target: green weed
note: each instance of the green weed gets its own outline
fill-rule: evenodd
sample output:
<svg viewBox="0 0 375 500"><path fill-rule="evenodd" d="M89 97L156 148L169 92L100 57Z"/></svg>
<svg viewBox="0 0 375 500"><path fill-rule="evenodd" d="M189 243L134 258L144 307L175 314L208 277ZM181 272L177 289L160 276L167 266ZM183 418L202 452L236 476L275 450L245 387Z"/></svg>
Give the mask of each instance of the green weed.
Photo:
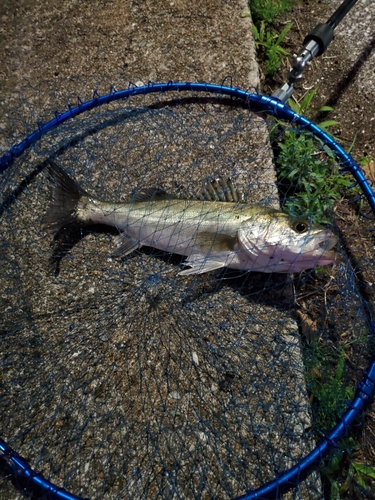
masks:
<svg viewBox="0 0 375 500"><path fill-rule="evenodd" d="M375 479L375 467L354 461L350 465L349 475L355 479L362 488L366 489L368 487L365 480L371 479Z"/></svg>
<svg viewBox="0 0 375 500"><path fill-rule="evenodd" d="M290 55L281 45L294 23L288 23L279 35L273 30L266 30L264 21L261 21L259 30L254 23L253 29L256 45L262 48L265 60L264 65L265 72L267 76L273 76L280 66L282 56Z"/></svg>
<svg viewBox="0 0 375 500"><path fill-rule="evenodd" d="M362 157L359 161L359 165L363 166L367 166L368 165L373 161L372 158L368 157ZM349 153L351 152L349 151L348 151Z"/></svg>
<svg viewBox="0 0 375 500"><path fill-rule="evenodd" d="M308 117L315 112L326 112L333 111L333 108L329 106L322 106L317 108L312 106L311 104L314 97L318 91L318 87L315 87L313 90L305 95L300 102L298 102L292 98L288 100L288 105L292 110L301 115ZM335 120L327 120L317 123L319 127L326 131L329 127L340 124Z"/></svg>
<svg viewBox="0 0 375 500"><path fill-rule="evenodd" d="M344 471L345 467L344 463L346 460L347 456L351 456L352 452L358 449L358 445L352 437L341 439L339 445L339 449L332 455L326 459L321 469L324 482L328 482L329 494L329 498L332 500L341 500L341 485L340 474Z"/></svg>
<svg viewBox="0 0 375 500"><path fill-rule="evenodd" d="M336 368L332 370L332 353L329 348L319 343L319 341L313 341L306 346L305 366L306 368L306 381L308 390L312 397L312 403L314 418L314 423L318 430L325 430L333 428L338 421L346 407L347 401L352 399L354 395L353 389L346 385L344 378L345 360L345 352L343 348L339 353Z"/></svg>
<svg viewBox="0 0 375 500"><path fill-rule="evenodd" d="M327 459L321 468L321 472L325 481L328 485L329 491L329 498L332 500L340 500L343 498L353 498L353 493L357 492L356 498L358 498L358 493L371 492L371 481L375 479L375 469L372 465L368 465L360 462L354 458L354 452L360 450L360 446L353 437L343 438L339 443L339 449L332 456Z"/></svg>
<svg viewBox="0 0 375 500"><path fill-rule="evenodd" d="M249 0L249 7L252 13L253 20L255 23L259 23L262 21L269 23L273 22L275 18L292 9L296 4L296 0Z"/></svg>
<svg viewBox="0 0 375 500"><path fill-rule="evenodd" d="M347 402L354 398L354 387L346 384L345 367L345 360L346 354L343 346L338 353L327 345L316 340L305 344L305 356L306 382L312 404L313 419L315 432L318 438L336 425L339 419L347 408ZM350 497L353 489L368 491L371 480L375 479L375 468L360 462L353 454L361 448L354 437L347 437L340 440L337 451L325 460L320 470L331 500L338 500Z"/></svg>
<svg viewBox="0 0 375 500"><path fill-rule="evenodd" d="M283 206L284 210L296 217L307 216L314 222L328 222L327 213L332 210L335 202L343 197L343 191L354 183L348 176L340 174L338 165L332 152L324 144L318 143L311 133L294 130L289 130L284 133L282 141L278 142L276 163L278 176L280 180L280 188L285 200Z"/></svg>
<svg viewBox="0 0 375 500"><path fill-rule="evenodd" d="M271 131L271 135L274 145L276 168L279 181L280 192L284 198L283 207L285 211L296 217L308 217L314 222L324 223L329 222L327 215L333 209L335 202L347 195L347 189L353 185L353 179L348 175L342 175L335 156L330 149L310 133L296 129L284 129L284 124L276 120L276 124ZM289 100L288 104L295 112L308 116L317 111L331 111L332 107L324 106L317 108L312 107L312 101L318 90L316 87L299 102ZM333 120L325 120L317 125L326 130L339 122ZM276 132L283 130L281 137L276 137Z"/></svg>
<svg viewBox="0 0 375 500"><path fill-rule="evenodd" d="M282 57L290 55L281 45L292 26L291 22L282 30L280 34L273 30L268 28L268 25L274 21L277 17L290 10L297 4L297 0L249 0L249 6L251 14L244 13L244 17L250 17L253 22L253 29L255 40L257 47L261 47L261 54L264 58L263 66L267 77L272 77L281 65Z"/></svg>

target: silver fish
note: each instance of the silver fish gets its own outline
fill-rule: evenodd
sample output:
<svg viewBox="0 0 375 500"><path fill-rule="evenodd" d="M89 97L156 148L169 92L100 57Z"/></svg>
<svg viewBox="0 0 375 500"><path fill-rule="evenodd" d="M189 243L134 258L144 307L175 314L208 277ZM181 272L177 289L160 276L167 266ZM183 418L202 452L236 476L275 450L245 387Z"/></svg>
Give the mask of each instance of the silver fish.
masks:
<svg viewBox="0 0 375 500"><path fill-rule="evenodd" d="M332 250L338 239L329 229L316 225L312 225L306 220L293 218L281 211L263 206L244 203L230 181L217 180L206 186L197 199L187 200L172 197L160 189L149 190L134 197L130 202L114 203L95 198L86 192L57 165L51 161L47 168L53 184L49 209L43 220L45 230L54 233L70 223L87 224L103 224L116 227L120 234L115 238L117 247L114 256L124 256L145 245L187 257L185 264L188 268L178 274L182 275L199 274L226 267L238 270L289 273L331 264L338 260L336 251Z"/></svg>

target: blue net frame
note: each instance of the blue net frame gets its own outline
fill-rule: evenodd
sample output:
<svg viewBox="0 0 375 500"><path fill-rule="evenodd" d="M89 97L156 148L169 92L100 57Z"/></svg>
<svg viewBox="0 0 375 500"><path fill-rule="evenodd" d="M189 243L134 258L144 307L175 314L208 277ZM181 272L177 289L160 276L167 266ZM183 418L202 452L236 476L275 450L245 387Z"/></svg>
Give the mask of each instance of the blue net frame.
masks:
<svg viewBox="0 0 375 500"><path fill-rule="evenodd" d="M10 148L0 159L0 174L4 173L23 152L38 142L43 136L63 123L81 114L111 102L123 99L129 99L134 96L155 93L163 94L172 91L202 92L228 96L246 102L251 111L266 114L293 124L311 133L333 152L339 160L343 171L348 172L352 175L365 196L374 214L375 212L375 194L359 166L332 137L309 120L293 111L286 105L277 99L267 96L250 93L239 88L205 83L183 82L170 82L164 83L150 83L144 86L130 86L126 89L118 91L112 88L110 93L101 96L95 91L92 99L86 102L79 101L79 105L75 107L69 106L69 110L61 114L56 112L55 117L47 123L43 124L20 143ZM373 398L375 391L375 360L365 370L362 380L358 385L355 395L339 422L320 442L313 450L293 467L281 473L270 482L237 498L237 500L274 499L293 488L298 488L299 483L320 465L325 457L337 446L338 441L348 433L352 424L364 411ZM53 484L32 469L26 460L20 456L4 441L0 439L0 469L12 482L16 481L18 485L27 484L27 494L33 494L32 498L40 498L72 500L83 499ZM371 325L373 330L370 334L375 330L375 325Z"/></svg>

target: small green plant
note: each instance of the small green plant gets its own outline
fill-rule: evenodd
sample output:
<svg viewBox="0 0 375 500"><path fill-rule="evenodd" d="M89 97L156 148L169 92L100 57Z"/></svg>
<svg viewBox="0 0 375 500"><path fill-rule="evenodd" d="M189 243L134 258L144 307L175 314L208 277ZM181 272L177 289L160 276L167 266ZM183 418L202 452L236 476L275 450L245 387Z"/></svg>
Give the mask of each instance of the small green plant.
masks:
<svg viewBox="0 0 375 500"><path fill-rule="evenodd" d="M361 449L354 437L343 438L339 443L339 450L327 459L321 469L322 477L328 482L329 488L329 498L333 500L340 500L343 498L352 498L353 489L359 490L363 492L370 491L371 485L371 480L375 479L375 469L372 465L368 465L360 462L353 457L353 453Z"/></svg>
<svg viewBox="0 0 375 500"><path fill-rule="evenodd" d="M309 392L312 409L315 433L317 440L336 425L343 413L347 408L347 402L353 399L355 386L346 384L345 367L345 360L347 355L343 346L339 351L318 340L304 343L306 378L307 388ZM369 491L371 480L375 479L375 468L360 462L358 457L359 445L354 436L342 438L338 443L338 448L333 454L326 458L320 470L328 493L331 500L340 500L344 498L352 498L351 493L354 488L365 491Z"/></svg>
<svg viewBox="0 0 375 500"><path fill-rule="evenodd" d="M312 91L307 93L300 102L298 102L292 99L289 99L288 102L289 107L298 114L303 115L307 117L316 112L326 112L333 111L333 108L329 106L322 106L317 108L310 105L312 101L318 91L318 87L315 87ZM328 128L339 124L339 122L335 120L326 120L317 124L319 127L327 131Z"/></svg>
<svg viewBox="0 0 375 500"><path fill-rule="evenodd" d="M263 21L267 23L273 22L275 18L292 9L296 4L296 0L249 0L249 7L252 13L253 20L257 23Z"/></svg>
<svg viewBox="0 0 375 500"><path fill-rule="evenodd" d="M365 464L353 461L350 465L349 475L355 479L362 488L366 489L368 487L366 483L366 479L375 479L375 467Z"/></svg>
<svg viewBox="0 0 375 500"><path fill-rule="evenodd" d="M278 177L280 181L280 188L285 200L283 206L284 210L294 216L307 216L314 222L328 222L327 212L333 209L334 203L343 197L343 191L351 186L353 182L349 177L340 174L338 165L332 152L322 144L319 144L312 134L295 130L289 130L284 133L283 140L277 143L278 152L276 161Z"/></svg>
<svg viewBox="0 0 375 500"><path fill-rule="evenodd" d="M353 186L353 181L350 176L340 173L340 168L334 155L331 150L309 132L288 128L284 130L280 137L276 137L276 133L285 128L283 123L277 121L270 133L275 147L275 159L281 194L284 199L283 206L284 210L294 216L307 216L314 222L324 223L329 221L327 215L333 208L335 203L346 195L349 187ZM310 92L306 94L300 102L289 100L288 104L295 112L307 116L316 111L333 111L328 105L317 108L312 107L312 101L318 90L317 86ZM326 130L339 122L333 120L325 120L317 125Z"/></svg>
<svg viewBox="0 0 375 500"><path fill-rule="evenodd" d="M340 441L338 450L326 459L321 469L323 480L327 481L329 485L329 498L332 500L340 500L341 498L340 491L341 473L345 468L344 463L346 456L351 456L353 450L358 449L358 446L353 438L349 437Z"/></svg>
<svg viewBox="0 0 375 500"><path fill-rule="evenodd" d="M373 160L369 157L363 157L359 160L359 164L362 166L366 166L370 164Z"/></svg>
<svg viewBox="0 0 375 500"><path fill-rule="evenodd" d="M264 21L261 21L259 30L254 23L253 29L256 45L262 47L265 57L264 68L267 76L273 76L280 66L281 64L281 57L289 55L289 54L281 45L294 23L287 24L279 35L274 30L266 30Z"/></svg>
<svg viewBox="0 0 375 500"><path fill-rule="evenodd" d="M352 388L346 385L344 380L345 358L345 353L344 348L340 351L335 370L332 369L332 352L318 341L313 341L306 346L306 355L305 359L307 388L312 397L312 403L315 425L319 431L325 431L332 428L337 422L346 408L346 403L353 398L354 392Z"/></svg>

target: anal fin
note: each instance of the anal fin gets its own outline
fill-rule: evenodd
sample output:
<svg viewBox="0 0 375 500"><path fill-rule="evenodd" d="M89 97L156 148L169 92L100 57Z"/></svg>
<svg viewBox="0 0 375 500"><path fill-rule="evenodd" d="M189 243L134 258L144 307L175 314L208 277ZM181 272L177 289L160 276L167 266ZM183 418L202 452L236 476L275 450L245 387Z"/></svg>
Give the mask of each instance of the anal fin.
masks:
<svg viewBox="0 0 375 500"><path fill-rule="evenodd" d="M117 247L112 254L113 257L120 257L125 256L129 254L142 246L139 241L129 238L122 233L115 237L115 243Z"/></svg>
<svg viewBox="0 0 375 500"><path fill-rule="evenodd" d="M184 264L191 266L189 269L184 270L177 274L181 275L179 276L184 276L196 274L201 274L225 267L225 262L220 261L222 262L206 259L201 259L197 260L189 260Z"/></svg>

